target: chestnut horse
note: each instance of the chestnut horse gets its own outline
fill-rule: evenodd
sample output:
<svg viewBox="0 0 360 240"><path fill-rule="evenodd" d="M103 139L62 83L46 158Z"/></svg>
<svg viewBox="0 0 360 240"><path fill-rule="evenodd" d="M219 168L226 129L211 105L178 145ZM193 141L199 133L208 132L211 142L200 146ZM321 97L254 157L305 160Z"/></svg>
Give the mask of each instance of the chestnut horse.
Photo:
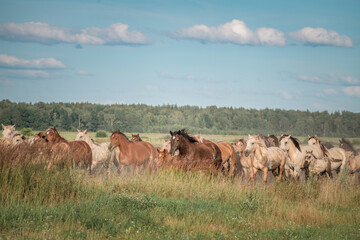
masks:
<svg viewBox="0 0 360 240"><path fill-rule="evenodd" d="M170 153L173 157L177 149L179 152L179 157L184 164L187 164L188 169L193 169L209 170L214 173L216 171L221 167L222 163L221 152L218 146L214 143L208 140L204 143L200 143L195 139L187 134L184 129L174 132L170 131L171 137L171 144Z"/></svg>
<svg viewBox="0 0 360 240"><path fill-rule="evenodd" d="M137 142L142 141L142 140L139 134L132 134L132 138L131 141L133 142Z"/></svg>
<svg viewBox="0 0 360 240"><path fill-rule="evenodd" d="M228 169L229 164L230 166L230 171L229 173L230 177L234 177L235 176L236 160L236 153L234 148L230 143L220 141L222 142L219 142L215 143L221 151L222 165L226 172ZM212 142L198 135L197 137L194 137L198 142L203 143L210 143Z"/></svg>
<svg viewBox="0 0 360 240"><path fill-rule="evenodd" d="M152 166L155 162L157 158L157 153L153 145L148 142L143 141L135 142L130 141L123 133L118 130L115 132L113 132L110 138L110 142L109 149L113 150L115 147L119 147L120 150L118 159L120 168L123 166L131 166L135 172L136 166L144 166L142 167Z"/></svg>
<svg viewBox="0 0 360 240"><path fill-rule="evenodd" d="M75 162L75 165L82 165L83 168L88 169L91 175L92 156L92 152L90 146L84 141L72 141L70 142L60 136L58 132L55 127L46 130L45 135L46 139L52 144L52 151L57 153L59 152L64 155L68 154L67 156ZM50 161L48 167L49 168L54 164L53 161Z"/></svg>

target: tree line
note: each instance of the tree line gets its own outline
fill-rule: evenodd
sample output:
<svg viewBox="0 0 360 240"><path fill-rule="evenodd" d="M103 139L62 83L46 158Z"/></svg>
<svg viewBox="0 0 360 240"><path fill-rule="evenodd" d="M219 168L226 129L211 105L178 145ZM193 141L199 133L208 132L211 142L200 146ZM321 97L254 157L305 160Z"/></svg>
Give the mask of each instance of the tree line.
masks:
<svg viewBox="0 0 360 240"><path fill-rule="evenodd" d="M1 100L0 105L0 122L4 124L16 124L17 129L29 127L35 130L43 130L55 125L59 130L74 131L78 129L86 129L90 131L104 130L109 131L118 129L124 132L142 132L167 133L171 130L178 130L184 128L190 133L217 134L231 134L235 135L275 133L279 135L283 133L299 136L315 135L333 137L360 137L360 114L347 111L339 111L331 113L326 111L316 112L294 110L266 109L261 110L240 108L211 106L206 107L169 105L153 106L142 104L121 104L105 105L89 103L49 103L39 102L35 103L13 102L9 100Z"/></svg>

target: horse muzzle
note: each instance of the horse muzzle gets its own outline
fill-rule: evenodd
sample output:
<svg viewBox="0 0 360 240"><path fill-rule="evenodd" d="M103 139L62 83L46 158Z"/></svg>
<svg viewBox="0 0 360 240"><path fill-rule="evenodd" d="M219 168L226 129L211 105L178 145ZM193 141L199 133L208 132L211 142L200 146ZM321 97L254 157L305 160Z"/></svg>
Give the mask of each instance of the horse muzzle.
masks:
<svg viewBox="0 0 360 240"><path fill-rule="evenodd" d="M246 150L245 149L244 153L246 157L248 157L250 153L250 151Z"/></svg>
<svg viewBox="0 0 360 240"><path fill-rule="evenodd" d="M116 147L112 145L111 146L110 144L108 148L110 151L114 151L112 150Z"/></svg>

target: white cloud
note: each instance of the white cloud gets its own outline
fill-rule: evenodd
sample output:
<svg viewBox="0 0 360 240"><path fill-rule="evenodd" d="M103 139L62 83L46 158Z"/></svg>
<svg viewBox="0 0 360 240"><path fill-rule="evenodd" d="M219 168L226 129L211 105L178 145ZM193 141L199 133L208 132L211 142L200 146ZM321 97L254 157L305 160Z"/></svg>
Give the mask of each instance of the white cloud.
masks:
<svg viewBox="0 0 360 240"><path fill-rule="evenodd" d="M360 97L360 86L351 86L347 87L342 87L343 92L347 95L350 96L356 97Z"/></svg>
<svg viewBox="0 0 360 240"><path fill-rule="evenodd" d="M321 97L327 96L330 95L337 95L338 93L335 89L329 88L325 89L324 89L316 94L316 96Z"/></svg>
<svg viewBox="0 0 360 240"><path fill-rule="evenodd" d="M290 92L284 91L282 92L281 93L282 97L285 99L289 100L293 98L292 94L288 93Z"/></svg>
<svg viewBox="0 0 360 240"><path fill-rule="evenodd" d="M353 77L344 75L342 74L335 74L331 73L323 76L317 76L299 75L295 76L295 79L306 82L316 83L323 84L345 85L351 85L360 83L360 81L357 79Z"/></svg>
<svg viewBox="0 0 360 240"><path fill-rule="evenodd" d="M2 71L0 72L0 76L3 76L13 78L49 78L50 76L50 75L47 71L39 70L29 70L17 69L15 70L8 70Z"/></svg>
<svg viewBox="0 0 360 240"><path fill-rule="evenodd" d="M0 54L0 66L4 67L19 68L24 68L45 69L59 69L67 67L60 61L53 58L44 58L28 60L24 59L21 59L14 56L10 56L5 54Z"/></svg>
<svg viewBox="0 0 360 240"><path fill-rule="evenodd" d="M316 28L306 27L302 29L295 32L289 33L289 37L296 41L298 41L308 45L319 46L326 46L349 47L353 47L353 43L351 38L345 35L340 35L340 34L336 32L331 30L329 31L325 29L321 28Z"/></svg>
<svg viewBox="0 0 360 240"><path fill-rule="evenodd" d="M148 39L144 34L138 31L129 31L129 26L122 23L115 23L106 28L89 27L84 29L77 30L57 27L52 26L47 23L41 22L26 22L24 23L10 23L0 24L0 38L6 40L13 41L36 42L44 44L67 43L97 45L105 45L148 44Z"/></svg>
<svg viewBox="0 0 360 240"><path fill-rule="evenodd" d="M172 38L189 39L197 40L202 42L217 43L230 43L242 45L262 45L283 46L286 44L286 40L284 34L278 30L271 28L260 28L254 31L248 28L244 22L236 19L221 25L215 27L209 27L205 25L196 25L188 28L184 28L171 33Z"/></svg>

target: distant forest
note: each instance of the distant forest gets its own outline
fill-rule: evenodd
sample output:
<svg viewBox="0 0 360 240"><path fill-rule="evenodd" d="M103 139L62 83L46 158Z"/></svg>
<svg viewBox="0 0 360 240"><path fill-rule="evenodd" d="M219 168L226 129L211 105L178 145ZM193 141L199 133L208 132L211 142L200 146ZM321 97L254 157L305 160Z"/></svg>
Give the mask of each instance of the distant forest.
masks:
<svg viewBox="0 0 360 240"><path fill-rule="evenodd" d="M90 131L104 130L109 131L118 129L122 131L135 133L142 132L166 133L184 128L190 133L243 135L248 134L262 134L275 133L279 135L283 133L299 136L315 135L333 137L360 137L360 113L345 111L330 113L326 111L318 112L272 109L265 109L261 110L240 108L210 106L205 108L194 106L181 106L173 105L151 106L143 104L122 104L106 105L87 103L46 103L42 102L34 103L17 103L2 99L0 103L0 122L4 124L16 124L17 130L28 126L34 130L45 130L53 125L61 130L74 131L78 129L86 129Z"/></svg>

